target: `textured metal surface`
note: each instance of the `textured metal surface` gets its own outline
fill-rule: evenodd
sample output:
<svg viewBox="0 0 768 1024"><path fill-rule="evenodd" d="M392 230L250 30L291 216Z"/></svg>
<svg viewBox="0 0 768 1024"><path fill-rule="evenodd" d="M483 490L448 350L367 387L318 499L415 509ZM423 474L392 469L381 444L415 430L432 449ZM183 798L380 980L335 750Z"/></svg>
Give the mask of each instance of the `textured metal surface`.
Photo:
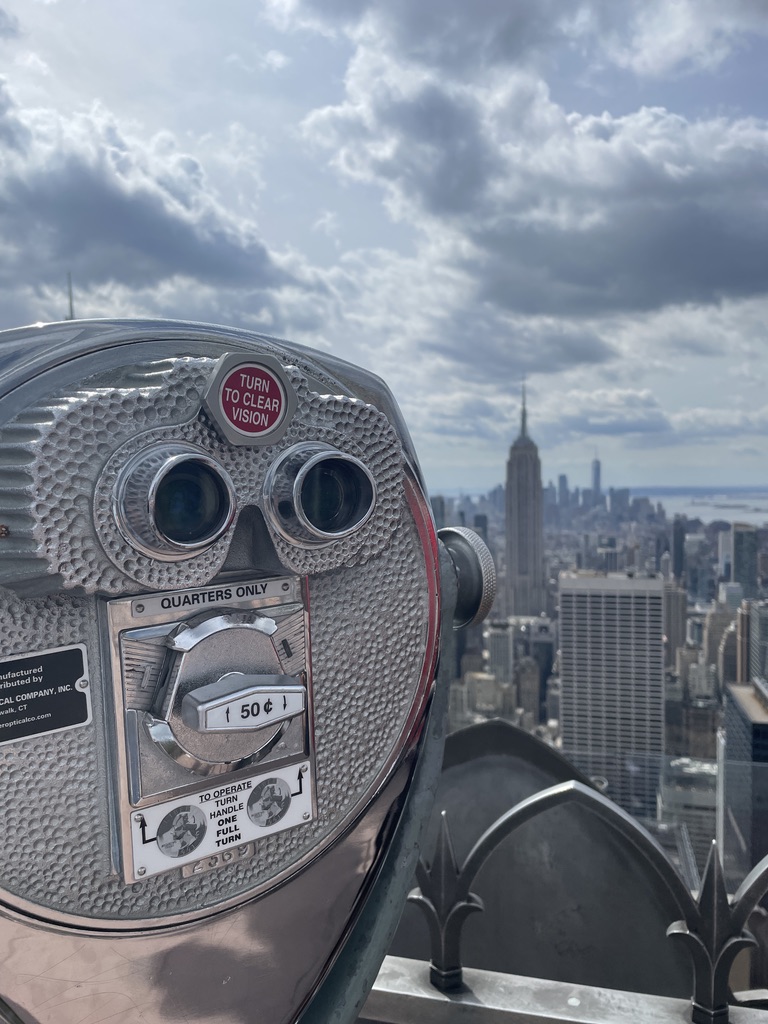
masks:
<svg viewBox="0 0 768 1024"><path fill-rule="evenodd" d="M260 504L266 471L281 451L299 442L318 440L366 461L379 493L375 511L362 529L327 546L309 550L293 546L273 530L271 537L286 570L306 575L366 561L385 550L400 520L402 452L393 429L378 410L357 400L340 396L321 396L310 390L305 377L292 367L287 372L302 408L278 444L259 448L233 448L223 441L200 408L200 396L216 361L212 359L179 358L167 362L160 374L153 365L131 369L129 381L116 380L108 386L87 385L55 395L20 414L0 431L0 513L12 532L10 541L0 546L0 584L10 585L57 573L65 587L116 594L126 592L126 575L138 585L155 589L206 585L224 565L232 532L181 564L164 562L138 552L125 543L112 513L113 499L120 472L130 458L151 446L171 442L190 443L218 461L231 477L238 495L238 510Z"/></svg>
<svg viewBox="0 0 768 1024"><path fill-rule="evenodd" d="M124 920L163 917L205 907L260 886L316 847L353 811L377 777L402 733L418 687L423 663L429 588L420 541L411 529L398 531L388 551L370 565L315 577L310 580L311 634L315 695L318 819L303 829L264 838L258 858L192 880L167 875L125 888L111 873L107 807L109 797L103 732L90 728L0 746L0 767L4 780L4 798L0 805L0 827L7 839L0 845L0 875L3 888L10 894L65 913ZM6 591L2 607L5 653L21 653L60 643L90 641L92 648L94 717L104 715L95 632L96 599L63 597L24 602ZM365 615L349 616L351 606L369 609ZM51 819L61 823L51 836ZM343 622L343 643L338 632Z"/></svg>
<svg viewBox="0 0 768 1024"><path fill-rule="evenodd" d="M465 527L445 527L439 531L438 536L449 552L453 561L459 584L454 624L455 629L467 627L483 621L489 613L496 597L497 580L493 558L486 544L475 531Z"/></svg>

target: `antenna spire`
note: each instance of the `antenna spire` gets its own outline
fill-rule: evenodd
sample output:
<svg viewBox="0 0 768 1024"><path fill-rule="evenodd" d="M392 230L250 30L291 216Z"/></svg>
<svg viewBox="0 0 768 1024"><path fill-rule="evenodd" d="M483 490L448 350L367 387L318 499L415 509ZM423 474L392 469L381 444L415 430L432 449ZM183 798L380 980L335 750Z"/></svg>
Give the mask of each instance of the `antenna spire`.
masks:
<svg viewBox="0 0 768 1024"><path fill-rule="evenodd" d="M527 437L527 420L526 397L526 391L525 376L522 383L522 397L521 420L521 437Z"/></svg>
<svg viewBox="0 0 768 1024"><path fill-rule="evenodd" d="M68 316L65 319L71 320L75 320L73 298L72 279L71 272L67 271L68 288L69 310Z"/></svg>

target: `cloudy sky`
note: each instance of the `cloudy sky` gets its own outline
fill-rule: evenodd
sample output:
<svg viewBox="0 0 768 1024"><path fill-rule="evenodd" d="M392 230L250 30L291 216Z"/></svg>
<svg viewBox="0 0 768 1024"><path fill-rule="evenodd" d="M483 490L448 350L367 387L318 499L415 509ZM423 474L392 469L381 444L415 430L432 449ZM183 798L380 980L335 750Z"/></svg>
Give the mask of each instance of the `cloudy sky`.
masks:
<svg viewBox="0 0 768 1024"><path fill-rule="evenodd" d="M0 0L0 328L65 316L67 273L72 271L77 316L161 316L244 326L326 349L380 373L403 406L432 489L486 490L502 479L507 448L518 430L520 381L527 378L530 432L540 447L545 481L566 471L572 485L587 485L590 460L599 452L605 485L766 484L768 312L768 2L764 0L225 0L138 0L120 5L92 0Z"/></svg>

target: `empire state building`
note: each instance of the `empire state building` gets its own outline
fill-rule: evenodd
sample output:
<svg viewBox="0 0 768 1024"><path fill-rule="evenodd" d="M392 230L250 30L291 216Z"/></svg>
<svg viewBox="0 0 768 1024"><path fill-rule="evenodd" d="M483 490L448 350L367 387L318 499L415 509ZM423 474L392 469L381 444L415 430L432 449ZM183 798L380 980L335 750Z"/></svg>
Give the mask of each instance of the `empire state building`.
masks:
<svg viewBox="0 0 768 1024"><path fill-rule="evenodd" d="M520 434L511 446L507 464L506 483L506 577L507 615L540 615L546 608L543 557L543 512L541 466L537 447L528 435L525 389L523 391Z"/></svg>

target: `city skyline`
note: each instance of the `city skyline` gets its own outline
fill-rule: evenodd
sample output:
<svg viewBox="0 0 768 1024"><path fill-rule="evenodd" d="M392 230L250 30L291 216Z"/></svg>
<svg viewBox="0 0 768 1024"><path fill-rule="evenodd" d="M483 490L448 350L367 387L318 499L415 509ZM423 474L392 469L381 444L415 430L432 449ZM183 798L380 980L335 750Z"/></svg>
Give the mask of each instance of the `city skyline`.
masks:
<svg viewBox="0 0 768 1024"><path fill-rule="evenodd" d="M478 493L497 484L520 411L517 381L527 378L531 427L544 460L545 480L562 472L585 487L595 446L604 466L604 484L753 484L764 479L762 438L768 426L764 325L768 320L766 164L768 157L768 7L743 0L726 5L688 0L587 0L510 5L506 0L336 3L317 0L233 0L223 13L204 3L108 5L0 0L0 196L0 328L67 316L67 273L72 275L75 315L168 317L240 325L323 349L375 371L390 385L403 411L433 492L457 484Z"/></svg>
<svg viewBox="0 0 768 1024"><path fill-rule="evenodd" d="M602 491L604 497L609 497L611 490L619 491L626 490L634 497L648 496L655 502L660 502L670 520L677 515L684 515L691 519L699 518L706 523L716 520L748 522L758 527L768 526L768 485L724 486L718 483L707 486L678 486L620 482L616 483L611 482ZM430 489L430 494L452 500L485 498L504 482L502 473L494 486L486 491L480 490L472 491L458 485ZM575 481L561 473L556 477L546 475L542 469L542 486L556 485L566 476L570 494L577 488L581 492L586 490L587 477L583 475Z"/></svg>

